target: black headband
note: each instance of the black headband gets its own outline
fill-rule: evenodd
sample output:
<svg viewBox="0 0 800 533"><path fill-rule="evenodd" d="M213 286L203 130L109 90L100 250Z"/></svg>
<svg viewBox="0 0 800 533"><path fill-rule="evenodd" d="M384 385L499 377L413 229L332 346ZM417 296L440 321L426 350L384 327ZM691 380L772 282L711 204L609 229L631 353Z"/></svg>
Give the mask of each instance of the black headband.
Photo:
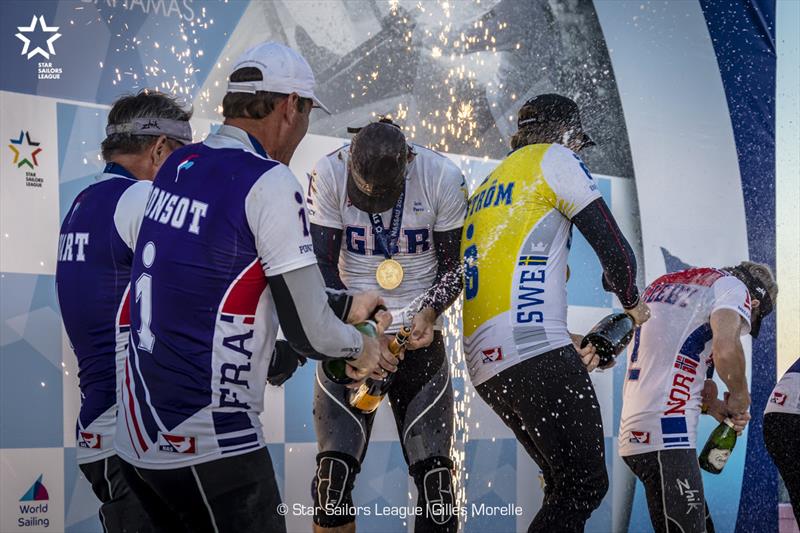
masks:
<svg viewBox="0 0 800 533"><path fill-rule="evenodd" d="M385 115L379 115L379 119L375 122L381 123L388 124L402 130L402 128ZM347 134L357 134L363 129L363 125L362 127L347 127Z"/></svg>
<svg viewBox="0 0 800 533"><path fill-rule="evenodd" d="M759 300L759 313L762 318L768 315L773 311L774 304L768 290L764 284L754 276L744 267L740 265L733 268L731 272L745 284L752 298Z"/></svg>

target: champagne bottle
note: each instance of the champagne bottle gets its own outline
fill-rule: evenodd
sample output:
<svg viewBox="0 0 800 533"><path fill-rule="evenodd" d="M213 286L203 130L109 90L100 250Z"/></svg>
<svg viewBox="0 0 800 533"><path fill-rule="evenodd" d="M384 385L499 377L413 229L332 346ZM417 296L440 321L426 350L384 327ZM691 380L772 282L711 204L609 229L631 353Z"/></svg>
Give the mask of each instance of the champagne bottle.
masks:
<svg viewBox="0 0 800 533"><path fill-rule="evenodd" d="M391 373L383 380L377 380L369 379L358 388L355 392L351 393L350 400L350 405L363 413L368 414L376 410L390 387L396 373ZM388 348L392 354L397 355L406 343L411 333L411 328L407 327L403 327L390 342Z"/></svg>
<svg viewBox="0 0 800 533"><path fill-rule="evenodd" d="M711 434L704 447L699 457L699 463L701 468L713 474L717 474L721 473L731 454L736 444L737 436L733 422L727 417Z"/></svg>
<svg viewBox="0 0 800 533"><path fill-rule="evenodd" d="M322 361L322 367L323 371L328 379L337 384L346 385L354 382L354 380L348 376L346 372L347 362L351 360L350 358L335 358ZM374 321L368 320L355 325L356 329L365 335L373 337L377 337L377 326Z"/></svg>
<svg viewBox="0 0 800 533"><path fill-rule="evenodd" d="M584 338L581 343L581 349L590 343L594 346L599 357L599 368L605 368L613 362L616 356L620 354L630 341L634 333L635 321L626 313L618 313L607 316L597 323Z"/></svg>

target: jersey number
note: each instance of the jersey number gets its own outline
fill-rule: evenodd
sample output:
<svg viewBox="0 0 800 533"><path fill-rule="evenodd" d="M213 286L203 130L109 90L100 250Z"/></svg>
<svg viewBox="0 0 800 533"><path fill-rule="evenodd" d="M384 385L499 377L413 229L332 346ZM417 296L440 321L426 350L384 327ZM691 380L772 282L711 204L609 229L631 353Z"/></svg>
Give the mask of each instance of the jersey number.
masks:
<svg viewBox="0 0 800 533"><path fill-rule="evenodd" d="M298 192L295 192L295 199L297 203L301 205L301 207L298 212L298 215L301 221L303 228L303 233L304 237L309 236L310 232L309 232L307 219L306 214L305 206L302 195ZM309 181L309 191L310 191L311 182ZM309 179L311 179L310 174Z"/></svg>
<svg viewBox="0 0 800 533"><path fill-rule="evenodd" d="M466 249L464 253L464 267L465 289L465 296L466 300L470 300L477 296L479 288L479 273L477 265L477 257L478 255L477 246L473 244Z"/></svg>
<svg viewBox="0 0 800 533"><path fill-rule="evenodd" d="M639 379L641 370L635 365L638 362L639 356L640 336L641 328L636 328L634 336L634 341L633 346L630 352L630 361L627 372L629 381L635 381Z"/></svg>
<svg viewBox="0 0 800 533"><path fill-rule="evenodd" d="M136 282L135 289L136 301L140 308L140 326L138 330L139 339L138 346L139 348L151 353L155 342L155 337L150 328L152 317L152 277L148 274L144 273L139 276Z"/></svg>

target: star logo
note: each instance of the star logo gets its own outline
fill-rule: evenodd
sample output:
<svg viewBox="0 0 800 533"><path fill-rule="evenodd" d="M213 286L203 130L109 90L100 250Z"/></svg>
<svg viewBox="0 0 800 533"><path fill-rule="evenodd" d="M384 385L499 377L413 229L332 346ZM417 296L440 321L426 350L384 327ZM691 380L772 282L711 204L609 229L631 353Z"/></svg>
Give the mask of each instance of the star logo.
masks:
<svg viewBox="0 0 800 533"><path fill-rule="evenodd" d="M37 46L30 51L31 39L24 33L34 32L37 24L37 18L34 14L29 27L21 26L17 28L20 33L14 35L23 42L23 47L21 55L27 55L27 59L30 59L38 53L46 59L50 59L50 55L55 55L53 43L62 36L58 33L59 27L52 26L47 26L43 15L38 17L38 21L42 32L53 34L46 40L47 50Z"/></svg>
<svg viewBox="0 0 800 533"><path fill-rule="evenodd" d="M43 149L39 147L40 142L32 141L29 132L21 130L18 139L10 139L11 144L8 145L14 155L13 163L20 169L23 165L27 165L32 169L36 166L38 166L37 156ZM21 151L23 143L23 139L27 141L28 149L30 153L28 157L20 158Z"/></svg>

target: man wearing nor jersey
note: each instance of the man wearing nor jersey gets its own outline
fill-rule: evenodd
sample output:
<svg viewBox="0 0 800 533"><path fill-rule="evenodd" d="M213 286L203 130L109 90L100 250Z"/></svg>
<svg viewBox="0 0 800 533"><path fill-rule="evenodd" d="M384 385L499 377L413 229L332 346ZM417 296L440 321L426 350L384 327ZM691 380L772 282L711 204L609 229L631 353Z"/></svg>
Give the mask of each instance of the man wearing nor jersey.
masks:
<svg viewBox="0 0 800 533"><path fill-rule="evenodd" d="M740 432L749 421L748 409L750 402L745 372L745 358L740 337L748 334L757 337L762 319L772 311L778 288L768 266L746 261L735 267L721 269L695 268L660 276L646 290L642 298L652 309L652 318L635 333L627 367L619 435L619 454L644 485L652 524L656 532L694 532L713 531L713 524L706 508L696 449L696 430L702 403L718 402L704 391L704 379L711 363L728 388L728 395L722 410Z"/></svg>
<svg viewBox="0 0 800 533"><path fill-rule="evenodd" d="M118 380L127 348L130 328L128 305L130 274L134 248L152 181L161 165L175 148L191 142L190 112L185 111L170 97L154 91L121 97L109 111L106 139L102 143L102 155L107 165L98 180L78 194L61 226L56 274L57 294L66 331L78 361L81 396L81 407L76 429L78 464L102 503L99 513L105 531L147 531L151 528L140 502L124 481L113 445L117 411Z"/></svg>
<svg viewBox="0 0 800 533"><path fill-rule="evenodd" d="M577 104L561 95L540 95L526 102L518 113L518 130L511 140L512 152L470 197L463 240L465 299L463 318L465 355L470 376L479 394L503 420L544 473L545 489L544 503L529 527L529 531L580 531L607 491L608 479L605 466L602 422L598 403L587 370L597 366L597 358L591 345L578 354L567 331L567 260L573 223L581 232L598 255L604 270L603 285L616 294L625 309L639 325L648 319L647 306L640 302L636 283L636 262L632 251L597 189L594 179L576 152L593 143L582 129Z"/></svg>
<svg viewBox="0 0 800 533"><path fill-rule="evenodd" d="M453 393L441 330L441 314L457 299L462 287L459 271L459 245L466 205L465 181L458 167L447 158L431 150L408 143L400 127L385 119L360 129L351 143L319 160L311 176L308 201L315 252L328 287L339 289L378 290L394 316L389 335L405 324L413 327L405 358L388 393L405 458L418 489L420 514L415 519L415 531L457 531L458 521L451 511L454 504L451 450L453 418ZM315 426L319 447L316 473L312 485L315 531L355 531L351 492L367 448L375 412L366 415L348 406L348 388L331 382L318 368L314 398Z"/></svg>
<svg viewBox="0 0 800 533"><path fill-rule="evenodd" d="M763 434L767 450L780 473L789 494L796 522L800 523L800 461L797 457L800 453L800 357L789 369L779 381L773 391L765 410Z"/></svg>
<svg viewBox="0 0 800 533"><path fill-rule="evenodd" d="M380 344L339 319L359 321L370 315L380 300L373 293L354 297L340 292L329 301L314 255L301 187L287 165L306 132L312 107L321 105L314 96L314 76L304 57L278 43L263 43L246 51L235 63L221 108L226 122L203 142L178 149L159 170L147 203L133 262L131 298L131 344L124 368L123 413L118 417L117 452L124 461L125 475L155 522L171 532L285 532L285 519L279 512L280 496L259 420L263 407L265 381L279 323L294 350L306 356L348 358L350 376L360 380L378 368ZM387 312L378 317L380 331L391 320Z"/></svg>

